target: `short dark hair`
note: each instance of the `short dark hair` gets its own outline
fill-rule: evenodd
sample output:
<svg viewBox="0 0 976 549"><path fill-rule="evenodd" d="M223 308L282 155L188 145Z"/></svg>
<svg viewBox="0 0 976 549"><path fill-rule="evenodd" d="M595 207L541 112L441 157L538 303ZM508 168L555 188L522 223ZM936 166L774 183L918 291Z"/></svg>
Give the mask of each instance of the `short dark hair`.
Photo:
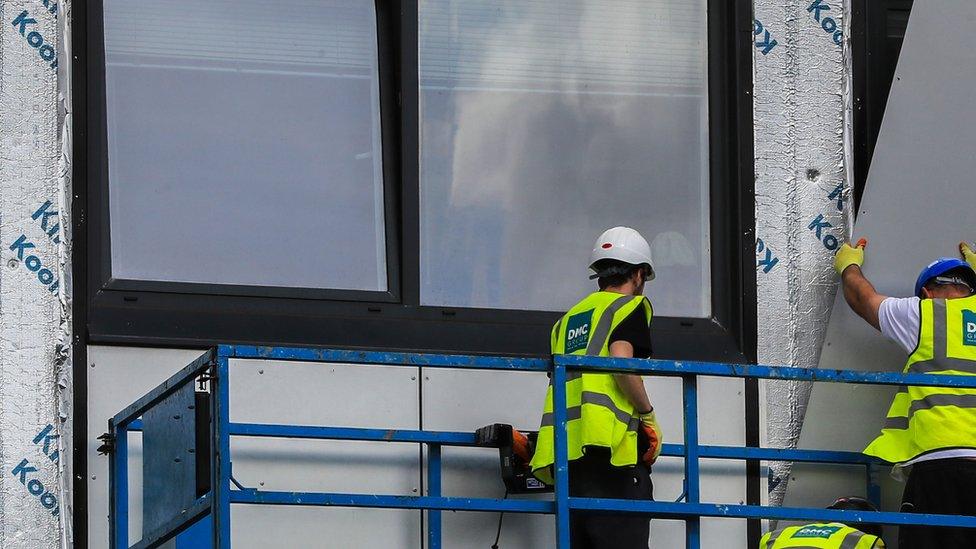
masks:
<svg viewBox="0 0 976 549"><path fill-rule="evenodd" d="M874 505L864 498L854 496L848 497L840 498L828 507L828 509L862 511L869 511L873 512L878 510ZM876 536L881 539L883 533L883 528L881 524L873 523L861 523L853 522L846 525L857 529L867 534Z"/></svg>
<svg viewBox="0 0 976 549"><path fill-rule="evenodd" d="M594 264L593 267L597 274L598 284L599 289L603 290L609 287L614 287L622 285L628 281L636 271L645 269L643 265L634 265L613 259L602 259Z"/></svg>
<svg viewBox="0 0 976 549"><path fill-rule="evenodd" d="M965 267L957 267L944 273L939 276L946 277L956 277L968 282L971 290L976 290L976 278L972 269ZM923 286L931 291L939 285L934 281L935 277L931 277Z"/></svg>

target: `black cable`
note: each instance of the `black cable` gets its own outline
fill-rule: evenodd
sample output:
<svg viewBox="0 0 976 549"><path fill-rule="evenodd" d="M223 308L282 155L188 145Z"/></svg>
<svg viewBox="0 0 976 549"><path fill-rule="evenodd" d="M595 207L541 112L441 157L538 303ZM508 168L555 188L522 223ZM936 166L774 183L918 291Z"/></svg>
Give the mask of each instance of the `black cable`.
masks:
<svg viewBox="0 0 976 549"><path fill-rule="evenodd" d="M499 543L502 526L503 519L505 514L504 511L499 513L499 518L498 525L496 533L496 539L490 549L499 549L498 543ZM509 494L507 488L502 500L506 499Z"/></svg>

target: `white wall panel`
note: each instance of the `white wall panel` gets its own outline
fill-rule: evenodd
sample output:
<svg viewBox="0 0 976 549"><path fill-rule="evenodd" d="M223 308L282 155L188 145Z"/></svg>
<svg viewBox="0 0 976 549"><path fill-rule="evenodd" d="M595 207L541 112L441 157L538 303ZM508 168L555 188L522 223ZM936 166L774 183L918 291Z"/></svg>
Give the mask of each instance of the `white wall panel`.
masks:
<svg viewBox="0 0 976 549"><path fill-rule="evenodd" d="M422 413L424 429L470 431L491 423L509 423L520 429L537 431L548 380L544 373L469 371L456 371L430 368L423 370ZM442 488L444 495L501 498L505 491L501 480L497 449L445 448L442 454L443 477ZM444 546L449 548L488 547L494 540L498 518L496 513L446 513L442 514ZM555 546L554 523L550 516L507 514L504 519L501 546L507 549L527 549ZM510 496L522 499L530 496Z"/></svg>
<svg viewBox="0 0 976 549"><path fill-rule="evenodd" d="M471 431L489 423L510 423L521 429L538 430L548 380L543 374L461 371L423 369L423 421L425 429ZM741 381L705 378L699 381L700 443L744 445L744 412ZM485 449L446 449L443 456L444 473L443 487L445 494L487 497L501 497L504 491L499 472L497 452ZM741 504L745 493L745 468L743 463L702 460L702 500ZM444 513L445 547L485 547L494 539L497 520L496 514ZM669 378L650 378L644 381L657 412L666 442L682 442L681 381ZM552 546L554 525L551 517L515 517L506 514L502 536L505 548L531 548ZM683 463L680 458L660 458L652 475L655 499L674 502L682 493ZM703 521L703 546L746 547L745 521L733 520ZM652 524L651 542L653 547L682 547L684 543L683 522L654 520Z"/></svg>
<svg viewBox="0 0 976 549"><path fill-rule="evenodd" d="M231 421L363 427L419 428L419 397L417 372L415 368L252 361L231 361ZM246 486L260 489L411 494L420 488L420 451L417 445L384 443L346 443L335 441L261 440L252 438L232 439L233 476ZM375 510L278 508L235 505L232 509L232 540L236 548L309 546L309 540L328 540L327 547L418 547L421 539L420 512ZM95 453L97 435L105 431L107 419L199 355L201 351L90 347L89 388L89 546L107 547L107 458ZM136 540L140 534L141 491L138 435L132 435L130 509L131 539Z"/></svg>
<svg viewBox="0 0 976 549"><path fill-rule="evenodd" d="M108 500L108 457L98 454L96 450L100 444L96 437L107 431L107 421L116 414L201 354L200 350L172 350L90 346L88 350L88 364L84 371L75 375L87 375L88 391L87 409L88 413L87 454L88 468L88 543L91 548L108 547ZM130 542L141 537L142 482L140 474L131 474L130 479ZM137 473L141 467L141 438L138 433L129 436L129 469Z"/></svg>
<svg viewBox="0 0 976 549"><path fill-rule="evenodd" d="M231 421L357 427L419 429L419 394L416 368L242 360L231 361ZM261 489L414 495L420 490L420 450L418 444L364 443L237 438L231 443L235 477L245 486ZM354 509L311 509L297 513L254 506L236 506L231 520L234 548L307 547L314 540L329 540L323 547L418 547L421 540L421 512Z"/></svg>

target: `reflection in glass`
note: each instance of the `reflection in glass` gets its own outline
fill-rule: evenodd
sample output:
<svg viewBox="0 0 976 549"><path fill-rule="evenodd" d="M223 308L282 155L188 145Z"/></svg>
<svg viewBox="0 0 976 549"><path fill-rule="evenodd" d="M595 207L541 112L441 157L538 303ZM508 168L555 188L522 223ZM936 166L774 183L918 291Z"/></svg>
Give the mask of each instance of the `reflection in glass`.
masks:
<svg viewBox="0 0 976 549"><path fill-rule="evenodd" d="M373 0L279 0L273 3L254 0L158 0L154 1L104 0L107 120L110 198L112 277L126 279L386 291L387 279L379 112L376 27Z"/></svg>
<svg viewBox="0 0 976 549"><path fill-rule="evenodd" d="M653 245L658 277L647 289L658 315L704 317L710 314L705 2L669 0L420 0L421 167L421 300L430 305L546 310L563 310L596 285L587 279L590 248L597 235L609 226L626 225L639 229Z"/></svg>

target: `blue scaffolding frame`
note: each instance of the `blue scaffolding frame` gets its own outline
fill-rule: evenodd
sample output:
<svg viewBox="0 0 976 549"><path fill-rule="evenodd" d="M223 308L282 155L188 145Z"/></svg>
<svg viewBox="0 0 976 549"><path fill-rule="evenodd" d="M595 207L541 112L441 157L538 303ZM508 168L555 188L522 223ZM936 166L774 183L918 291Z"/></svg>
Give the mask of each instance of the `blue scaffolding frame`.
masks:
<svg viewBox="0 0 976 549"><path fill-rule="evenodd" d="M182 532L205 517L210 517L210 548L230 548L230 505L235 504L330 506L427 510L427 546L431 549L441 548L441 510L555 514L557 549L569 549L569 510L580 509L646 514L653 517L682 520L686 523L686 548L700 549L700 518L705 517L756 519L862 522L901 525L976 527L976 517L724 504L701 502L699 460L703 458L738 460L789 461L865 466L868 497L876 501L881 494L873 479L876 467L884 463L856 452L701 445L698 435L697 377L706 376L888 385L976 388L976 376L814 370L769 366L558 355L547 359L359 351L309 348L224 345L211 349L109 420L109 432L113 437L110 465L110 537L112 549L154 547ZM301 426L230 422L229 376L231 359L249 359L489 370L551 372L553 385L555 454L553 499L549 501L451 497L441 495L441 446L475 446L473 432L371 429L321 426ZM669 502L569 497L567 447L559 442L566 437L566 382L568 370L597 370L682 378L684 444L663 444L662 456L684 457L685 501ZM230 438L235 436L423 443L427 446L427 495L412 496L400 495L265 491L241 486L231 478ZM130 546L128 538L128 432L141 430L140 416L175 392L203 377L211 384L211 490L164 525Z"/></svg>

